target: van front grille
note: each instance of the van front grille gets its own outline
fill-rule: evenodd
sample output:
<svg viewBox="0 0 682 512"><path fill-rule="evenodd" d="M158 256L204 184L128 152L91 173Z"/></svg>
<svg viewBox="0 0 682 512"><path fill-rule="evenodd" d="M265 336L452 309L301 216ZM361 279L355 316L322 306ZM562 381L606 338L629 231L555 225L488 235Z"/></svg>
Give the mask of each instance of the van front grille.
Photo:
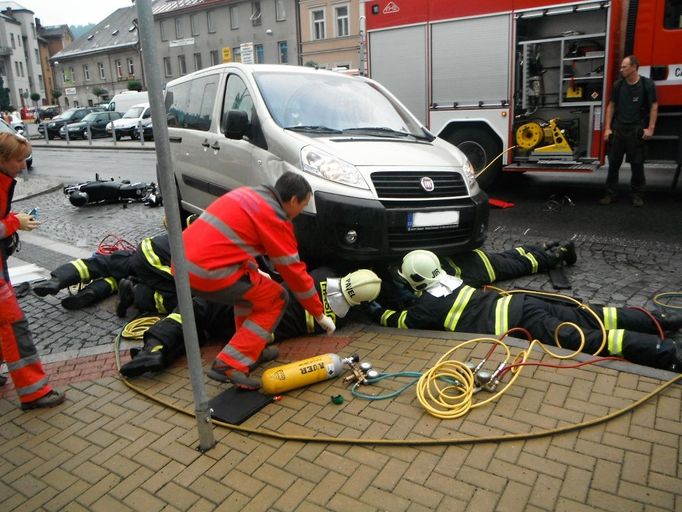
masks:
<svg viewBox="0 0 682 512"><path fill-rule="evenodd" d="M379 199L429 199L468 196L468 191L464 179L461 174L454 172L407 171L397 172L375 172L370 175ZM429 178L433 183L433 190L429 193L422 185L423 178Z"/></svg>
<svg viewBox="0 0 682 512"><path fill-rule="evenodd" d="M468 223L456 227L444 229L433 229L414 231L409 231L405 228L390 228L388 234L389 245L392 251L408 251L427 247L435 249L440 246L462 243L467 243L471 237L471 225Z"/></svg>

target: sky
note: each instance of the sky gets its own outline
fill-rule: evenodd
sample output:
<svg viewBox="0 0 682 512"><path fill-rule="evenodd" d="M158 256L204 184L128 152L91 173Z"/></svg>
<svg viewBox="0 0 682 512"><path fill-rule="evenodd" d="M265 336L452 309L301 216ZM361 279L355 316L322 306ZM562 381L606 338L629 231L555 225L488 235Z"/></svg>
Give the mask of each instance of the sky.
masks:
<svg viewBox="0 0 682 512"><path fill-rule="evenodd" d="M35 17L39 18L43 26L66 24L71 25L83 25L91 23L97 23L119 8L133 5L131 0L12 0L20 5L34 12Z"/></svg>

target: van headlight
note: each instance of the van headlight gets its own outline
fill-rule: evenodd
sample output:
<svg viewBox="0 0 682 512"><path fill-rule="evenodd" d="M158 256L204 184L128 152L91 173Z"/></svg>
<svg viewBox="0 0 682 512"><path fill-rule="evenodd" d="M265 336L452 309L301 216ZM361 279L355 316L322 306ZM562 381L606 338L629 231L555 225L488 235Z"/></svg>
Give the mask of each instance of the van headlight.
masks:
<svg viewBox="0 0 682 512"><path fill-rule="evenodd" d="M311 146L306 146L301 151L302 168L304 171L331 181L359 188L370 189L357 167L322 150Z"/></svg>
<svg viewBox="0 0 682 512"><path fill-rule="evenodd" d="M476 178L476 174L474 169L472 165L468 159L466 159L463 168L463 172L470 188L472 192L478 190L478 184Z"/></svg>

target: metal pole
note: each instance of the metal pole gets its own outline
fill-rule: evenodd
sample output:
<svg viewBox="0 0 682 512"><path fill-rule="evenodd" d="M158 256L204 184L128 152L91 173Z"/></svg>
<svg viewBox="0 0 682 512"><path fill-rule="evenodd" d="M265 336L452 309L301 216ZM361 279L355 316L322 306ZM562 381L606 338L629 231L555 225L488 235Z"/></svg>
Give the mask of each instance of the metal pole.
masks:
<svg viewBox="0 0 682 512"><path fill-rule="evenodd" d="M92 145L92 136L90 124L87 124L86 126L87 132L87 136L89 143L89 145Z"/></svg>
<svg viewBox="0 0 682 512"><path fill-rule="evenodd" d="M144 57L145 73L148 85L149 100L152 112L152 121L155 131L158 179L164 201L164 206L168 227L171 255L175 270L175 280L179 306L182 318L182 327L187 357L190 380L193 391L199 436L199 450L203 452L212 448L215 444L207 397L204 385L203 371L188 276L188 267L183 246L180 213L178 207L178 198L172 173L170 147L166 114L162 92L162 86L158 55L154 39L154 31L151 0L136 0L136 6L139 23L139 36Z"/></svg>

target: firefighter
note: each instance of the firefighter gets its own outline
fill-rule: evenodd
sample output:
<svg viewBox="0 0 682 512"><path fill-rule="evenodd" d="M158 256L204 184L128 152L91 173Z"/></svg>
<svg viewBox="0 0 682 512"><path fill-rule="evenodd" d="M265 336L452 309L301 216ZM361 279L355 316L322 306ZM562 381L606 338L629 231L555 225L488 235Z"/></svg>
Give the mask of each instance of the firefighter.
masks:
<svg viewBox="0 0 682 512"><path fill-rule="evenodd" d="M335 330L335 325L324 313L324 309L304 263L300 260L292 221L307 205L312 195L310 184L300 175L286 171L277 181L274 187L262 186L256 188L240 187L222 196L208 206L205 212L184 231L183 238L189 270L189 279L194 295L210 301L234 306L236 333L214 361L208 373L210 378L246 389L258 389L261 381L248 376L251 366L256 363L279 322L288 300L288 294L276 281L263 276L258 271L256 256L267 255L293 295L329 335Z"/></svg>
<svg viewBox="0 0 682 512"><path fill-rule="evenodd" d="M346 322L346 316L350 308L377 298L381 285L381 280L373 271L362 269L339 278L334 270L322 267L309 272L315 283L316 290L324 306L324 313L340 329ZM128 377L136 376L151 371L160 371L184 353L181 315L176 311L150 327L144 334L144 346L138 353L131 352L132 360L121 367L120 373ZM212 336L230 336L234 329L231 312L232 307L195 298L193 302L195 318L199 336L202 341ZM325 331L297 301L289 301L280 322L274 332L272 341L277 342L294 337L319 334ZM261 355L261 360L273 360L277 355L276 347L267 347Z"/></svg>
<svg viewBox="0 0 682 512"><path fill-rule="evenodd" d="M383 326L485 333L498 336L515 327L524 328L535 338L546 344L555 344L555 329L563 322L573 322L583 329L585 336L584 352L595 354L602 342L602 333L595 319L585 310L561 303L544 300L528 294L503 294L493 291L478 290L463 283L461 279L445 273L436 255L428 251L418 250L408 253L403 259L400 274L419 295L412 305L401 311L388 309L375 302L368 307L370 315ZM655 324L647 313L636 309L605 307L598 310L607 332L607 345L602 353L624 358L635 363L673 371L682 372L682 349L676 341L658 338ZM574 328L564 327L559 334L560 346L576 351L580 343L580 335ZM665 331L674 331L682 327L682 315L651 313Z"/></svg>
<svg viewBox="0 0 682 512"><path fill-rule="evenodd" d="M65 394L51 388L32 339L28 323L17 301L14 290L10 282L7 259L16 248L18 240L17 230L30 231L38 227L39 223L28 214L11 212L11 203L17 176L26 167L25 160L30 153L31 148L27 140L14 134L0 133L0 264L2 272L0 276L0 358L6 363L23 410L57 406L65 400ZM0 384L4 384L7 380L3 377Z"/></svg>
<svg viewBox="0 0 682 512"><path fill-rule="evenodd" d="M75 260L61 266L51 272L51 279L33 286L33 290L38 296L55 295L63 288L80 283L90 283L75 294L64 298L61 303L65 309L79 309L93 304L118 292L120 301L117 306L117 316L125 317L128 307L134 304L140 311L166 314L172 311L177 305L174 279L170 269L170 248L168 235L164 233L150 238L145 238L134 251L120 250L108 255L97 254L90 258Z"/></svg>

